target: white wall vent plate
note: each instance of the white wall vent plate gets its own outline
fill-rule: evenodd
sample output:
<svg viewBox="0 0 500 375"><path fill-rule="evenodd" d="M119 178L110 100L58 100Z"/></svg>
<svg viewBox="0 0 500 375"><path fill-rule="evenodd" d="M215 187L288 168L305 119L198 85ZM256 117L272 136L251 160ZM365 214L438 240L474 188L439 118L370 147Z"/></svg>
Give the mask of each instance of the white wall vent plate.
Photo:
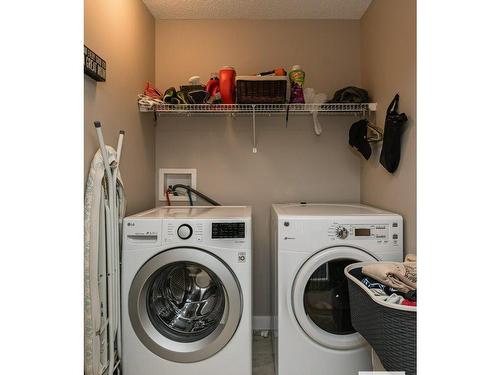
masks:
<svg viewBox="0 0 500 375"><path fill-rule="evenodd" d="M159 201L167 201L166 192L169 186L173 186L177 184L181 184L189 186L196 190L196 182L197 170L195 169L162 168L159 168L159 184L158 197ZM171 201L190 201L184 189L179 189L178 192L180 195L175 196L171 193L169 197ZM196 195L192 194L193 201L197 200L196 199Z"/></svg>

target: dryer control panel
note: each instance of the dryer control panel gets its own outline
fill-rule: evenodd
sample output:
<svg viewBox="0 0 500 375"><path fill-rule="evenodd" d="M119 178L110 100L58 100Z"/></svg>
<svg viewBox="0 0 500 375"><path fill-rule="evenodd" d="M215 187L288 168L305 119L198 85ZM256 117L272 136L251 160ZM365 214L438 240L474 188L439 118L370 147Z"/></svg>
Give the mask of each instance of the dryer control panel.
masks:
<svg viewBox="0 0 500 375"><path fill-rule="evenodd" d="M356 224L332 223L328 229L328 236L333 240L368 240L375 241L379 243L388 243L390 242L395 243L399 242L399 232L398 223Z"/></svg>

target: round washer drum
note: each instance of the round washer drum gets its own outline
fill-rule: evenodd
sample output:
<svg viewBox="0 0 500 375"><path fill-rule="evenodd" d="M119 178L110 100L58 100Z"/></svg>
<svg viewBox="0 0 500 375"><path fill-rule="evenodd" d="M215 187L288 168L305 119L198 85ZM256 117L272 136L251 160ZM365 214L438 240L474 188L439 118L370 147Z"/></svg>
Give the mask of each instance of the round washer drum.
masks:
<svg viewBox="0 0 500 375"><path fill-rule="evenodd" d="M347 279L344 274L344 268L351 263L378 260L364 250L348 246L338 246L325 249L316 253L303 263L295 277L292 289L292 307L297 321L304 332L313 340L321 345L330 349L346 350L353 349L366 345L366 340L351 327Z"/></svg>
<svg viewBox="0 0 500 375"><path fill-rule="evenodd" d="M210 357L223 348L231 339L239 324L242 312L243 304L240 286L234 274L224 262L217 257L201 249L184 247L170 249L158 254L150 259L142 266L133 279L129 293L129 315L134 330L139 339L150 351L167 360L186 363L200 361Z"/></svg>

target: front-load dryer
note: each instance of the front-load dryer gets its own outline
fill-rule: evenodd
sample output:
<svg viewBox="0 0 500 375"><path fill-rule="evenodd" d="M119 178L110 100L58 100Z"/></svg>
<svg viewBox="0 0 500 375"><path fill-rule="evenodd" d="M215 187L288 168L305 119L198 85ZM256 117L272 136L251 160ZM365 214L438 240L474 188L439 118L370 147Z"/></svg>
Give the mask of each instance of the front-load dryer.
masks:
<svg viewBox="0 0 500 375"><path fill-rule="evenodd" d="M281 375L357 375L359 371L371 371L371 349L361 335L355 331L351 324L347 280L343 272L345 267L353 262L382 260L393 261L403 261L403 223L400 215L358 204L277 204L272 206L271 237L273 272L272 304L273 312L273 346L276 374Z"/></svg>
<svg viewBox="0 0 500 375"><path fill-rule="evenodd" d="M252 345L251 312L251 276L252 248L251 207L180 207L158 208L125 218L123 228L122 281L122 369L124 375L159 375L172 374L195 375L204 374L208 375L231 374L251 375Z"/></svg>

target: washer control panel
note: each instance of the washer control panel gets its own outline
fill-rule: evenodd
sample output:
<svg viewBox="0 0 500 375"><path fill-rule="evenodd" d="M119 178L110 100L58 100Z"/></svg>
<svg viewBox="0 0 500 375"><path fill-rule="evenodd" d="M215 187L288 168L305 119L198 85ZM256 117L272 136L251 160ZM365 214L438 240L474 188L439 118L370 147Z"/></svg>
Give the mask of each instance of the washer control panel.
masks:
<svg viewBox="0 0 500 375"><path fill-rule="evenodd" d="M245 222L212 222L212 234L211 239L245 239Z"/></svg>
<svg viewBox="0 0 500 375"><path fill-rule="evenodd" d="M228 244L230 239L240 244L247 240L246 231L250 228L245 221L197 221L171 220L164 223L163 240L164 243L186 242L186 244L198 244L209 241L218 241L225 240Z"/></svg>

